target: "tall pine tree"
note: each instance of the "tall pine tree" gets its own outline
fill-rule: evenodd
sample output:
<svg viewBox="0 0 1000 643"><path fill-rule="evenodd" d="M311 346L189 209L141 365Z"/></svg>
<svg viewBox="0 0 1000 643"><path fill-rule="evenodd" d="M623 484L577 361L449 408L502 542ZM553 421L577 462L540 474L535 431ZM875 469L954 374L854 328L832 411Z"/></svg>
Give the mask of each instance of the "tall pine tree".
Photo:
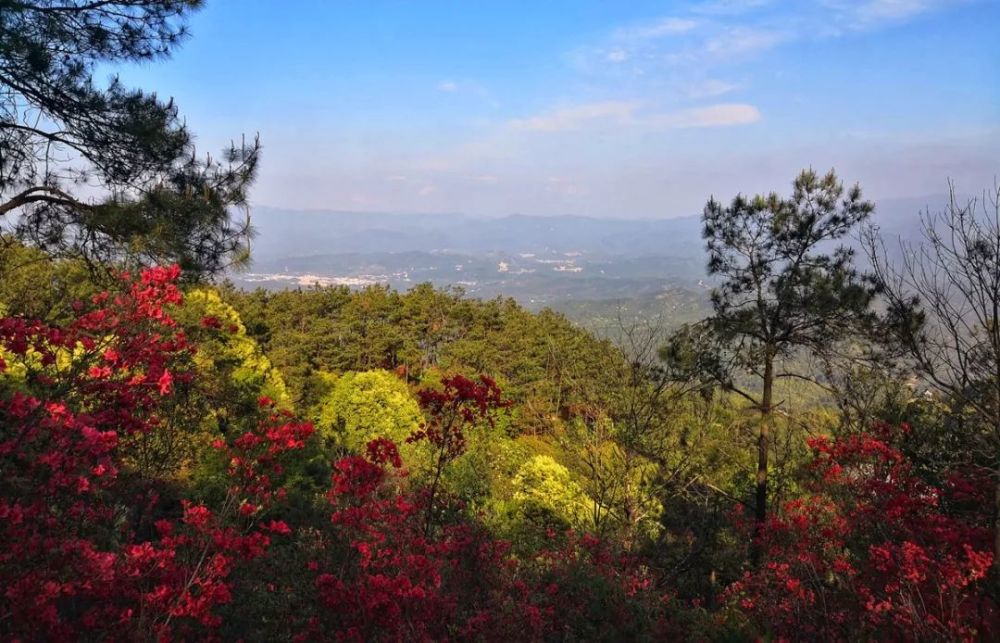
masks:
<svg viewBox="0 0 1000 643"><path fill-rule="evenodd" d="M727 207L712 199L706 205L703 216L703 234L709 256L708 273L719 281L711 293L714 315L705 322L706 335L713 338L715 350L727 356L704 362L730 367L718 373L725 388L749 400L760 413L755 490L755 518L759 528L767 517L769 444L775 407L774 382L785 377L809 378L812 374L793 372L783 365L783 360L805 351L819 355L857 329L857 324L869 318L874 290L853 266L853 251L837 243L870 215L874 205L862 199L859 186L846 190L832 171L821 177L810 169L796 177L791 198L780 198L776 193L748 198L737 195ZM760 386L742 388L731 375L737 370L753 374Z"/></svg>
<svg viewBox="0 0 1000 643"><path fill-rule="evenodd" d="M245 206L247 190L254 178L259 152L259 143L233 145L217 160L197 157L191 137L174 104L144 91L125 87L116 77L103 84L93 78L97 66L154 61L166 58L186 35L185 21L201 4L200 0L0 0L0 225L53 254L69 254L94 259L141 263L176 262L189 272L214 272L243 257L249 225L232 216L233 207Z"/></svg>

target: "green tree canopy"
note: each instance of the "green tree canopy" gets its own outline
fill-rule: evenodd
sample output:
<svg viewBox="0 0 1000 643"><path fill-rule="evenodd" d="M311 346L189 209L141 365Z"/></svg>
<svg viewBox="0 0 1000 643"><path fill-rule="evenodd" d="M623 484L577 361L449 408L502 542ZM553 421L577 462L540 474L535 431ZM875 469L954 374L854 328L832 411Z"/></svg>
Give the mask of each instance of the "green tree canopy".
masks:
<svg viewBox="0 0 1000 643"><path fill-rule="evenodd" d="M282 375L271 363L256 341L246 333L246 329L237 311L222 299L217 291L206 288L196 288L185 293L185 306L177 314L192 334L197 333L199 325L203 328L216 326L223 332L211 333L199 333L199 350L194 357L195 364L204 371L227 377L233 386L237 387L251 404L256 404L257 398L264 395L281 405L288 405L289 398Z"/></svg>
<svg viewBox="0 0 1000 643"><path fill-rule="evenodd" d="M549 455L535 455L521 466L513 481L514 492L513 499L531 509L541 509L573 526L583 526L588 516L588 497L573 479L568 469Z"/></svg>
<svg viewBox="0 0 1000 643"><path fill-rule="evenodd" d="M402 447L405 441L420 425L423 419L419 406L402 380L383 369L364 372L348 372L336 379L334 386L323 402L319 416L318 427L321 434L339 444L353 450L362 450L367 442L377 437L389 438Z"/></svg>

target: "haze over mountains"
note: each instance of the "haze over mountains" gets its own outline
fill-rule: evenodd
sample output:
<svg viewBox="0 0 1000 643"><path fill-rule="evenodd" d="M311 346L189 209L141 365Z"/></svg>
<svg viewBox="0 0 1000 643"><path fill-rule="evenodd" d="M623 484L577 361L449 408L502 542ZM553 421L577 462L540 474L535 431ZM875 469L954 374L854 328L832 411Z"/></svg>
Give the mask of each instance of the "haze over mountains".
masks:
<svg viewBox="0 0 1000 643"><path fill-rule="evenodd" d="M284 210L261 206L253 211L252 222L258 233L253 244L253 263L249 271L233 276L240 285L273 288L337 284L357 286L383 282L402 290L422 282L461 287L470 297L512 296L531 308L550 306L580 318L609 314L610 302L631 302L631 306L667 314L678 319L694 318L704 309L707 286L700 215L668 219L600 219L576 216L537 216L515 215L498 218L480 218L457 214L411 214ZM919 212L943 208L948 199L943 194L925 197L878 201L874 222L890 237L912 238L918 232Z"/></svg>

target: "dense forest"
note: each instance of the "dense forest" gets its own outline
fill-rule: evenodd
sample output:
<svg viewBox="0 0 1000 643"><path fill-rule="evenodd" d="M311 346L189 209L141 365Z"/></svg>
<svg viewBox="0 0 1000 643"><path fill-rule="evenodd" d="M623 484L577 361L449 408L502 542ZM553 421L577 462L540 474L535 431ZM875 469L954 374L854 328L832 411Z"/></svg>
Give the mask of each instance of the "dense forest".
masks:
<svg viewBox="0 0 1000 643"><path fill-rule="evenodd" d="M510 299L478 300L424 283L402 293L384 286L245 291L225 281L226 270L245 264L248 228L239 218L257 163L258 144L234 146L219 161L199 161L177 107L148 93L92 81L95 64L158 59L176 44L195 1L0 2L0 337L0 638L7 640L869 640L988 640L1000 637L1000 192L923 217L923 242L900 248L870 223L874 205L832 173L801 172L789 192L707 201L703 216L706 276L713 286L706 319L678 326L620 315L600 338L553 311L532 312ZM83 195L82 183L106 187L105 201Z"/></svg>

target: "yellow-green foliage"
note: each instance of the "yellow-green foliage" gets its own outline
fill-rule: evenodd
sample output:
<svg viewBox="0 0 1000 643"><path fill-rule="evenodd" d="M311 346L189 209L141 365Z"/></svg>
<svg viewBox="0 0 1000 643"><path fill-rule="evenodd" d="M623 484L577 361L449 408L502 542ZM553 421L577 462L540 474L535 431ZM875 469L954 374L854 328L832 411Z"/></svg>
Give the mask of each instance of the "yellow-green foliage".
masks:
<svg viewBox="0 0 1000 643"><path fill-rule="evenodd" d="M255 340L247 335L246 329L236 310L222 299L216 291L208 289L195 289L185 293L185 304L180 312L190 324L197 323L204 317L213 317L219 320L223 330L217 341L200 341L193 360L200 371L230 370L230 376L237 385L269 397L281 405L287 405L289 398L284 381L279 371L274 368Z"/></svg>
<svg viewBox="0 0 1000 643"><path fill-rule="evenodd" d="M588 512L588 497L573 479L568 469L548 455L535 455L521 466L513 481L514 491L513 498L515 502L545 510L576 527L584 526Z"/></svg>
<svg viewBox="0 0 1000 643"><path fill-rule="evenodd" d="M86 267L78 261L52 259L39 250L22 245L13 238L0 231L0 316L17 315L46 322L59 323L64 321L73 301L86 299L98 288L89 282ZM0 384L7 387L20 387L29 373L42 370L40 356L32 350L21 356L16 356L0 346L0 357L6 364L6 369L0 373ZM83 351L82 346L72 356L68 351L58 350L56 363L46 370L53 371L68 369Z"/></svg>
<svg viewBox="0 0 1000 643"><path fill-rule="evenodd" d="M414 445L405 445L405 439L421 426L422 418L420 409L404 381L383 369L363 372L348 372L338 378L322 403L317 424L318 431L330 442L354 451L361 451L368 442L377 437L389 438L398 445L407 465L412 468L419 463L412 461L417 454Z"/></svg>
<svg viewBox="0 0 1000 643"><path fill-rule="evenodd" d="M629 453L617 443L610 440L594 441L584 446L572 462L583 474L583 491L593 499L591 519L597 531L622 530L651 539L655 538L659 530L659 521L664 509L661 500L652 484L658 474L658 465L645 458ZM629 506L628 514L623 510Z"/></svg>
<svg viewBox="0 0 1000 643"><path fill-rule="evenodd" d="M473 512L484 511L493 511L495 503L511 499L513 493L512 480L522 465L533 453L518 441L510 438L501 424L506 415L501 413L493 425L485 424L465 431L466 451L446 467L443 478L445 488L468 503Z"/></svg>
<svg viewBox="0 0 1000 643"><path fill-rule="evenodd" d="M31 345L23 355L15 354L7 350L0 343L0 357L6 365L0 373L0 385L15 389L21 388L25 384L29 374L42 373L52 377L67 373L82 361L88 352L82 344L77 343L72 351L63 347L56 347L54 353L55 361L44 367L41 354ZM99 348L92 352L101 352Z"/></svg>
<svg viewBox="0 0 1000 643"><path fill-rule="evenodd" d="M25 246L10 236L0 232L0 315L18 315L47 322L62 323L72 316L72 301L86 301L90 296L103 288L94 282L86 264L77 260L51 258L38 249Z"/></svg>
<svg viewBox="0 0 1000 643"><path fill-rule="evenodd" d="M40 360L32 355L33 351L29 351L25 356L17 356L0 345L0 359L4 364L3 370L0 370L0 387L8 387L14 389L19 389L24 382L30 370L36 370L37 366L40 366ZM37 361L37 365L32 363Z"/></svg>

